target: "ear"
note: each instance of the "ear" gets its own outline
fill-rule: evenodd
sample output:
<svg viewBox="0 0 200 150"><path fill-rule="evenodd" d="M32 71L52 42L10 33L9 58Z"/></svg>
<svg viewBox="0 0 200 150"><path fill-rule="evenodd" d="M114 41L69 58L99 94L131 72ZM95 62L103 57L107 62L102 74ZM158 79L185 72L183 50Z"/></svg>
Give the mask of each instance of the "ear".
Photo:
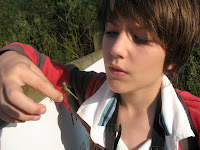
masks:
<svg viewBox="0 0 200 150"><path fill-rule="evenodd" d="M174 66L175 65L171 64L167 67L167 70L172 70Z"/></svg>

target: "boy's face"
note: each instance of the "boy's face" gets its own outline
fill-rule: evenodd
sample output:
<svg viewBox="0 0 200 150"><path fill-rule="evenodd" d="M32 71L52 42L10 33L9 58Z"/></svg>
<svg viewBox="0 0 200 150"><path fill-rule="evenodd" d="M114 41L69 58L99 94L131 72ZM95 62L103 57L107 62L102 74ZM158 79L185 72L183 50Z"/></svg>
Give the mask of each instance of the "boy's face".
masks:
<svg viewBox="0 0 200 150"><path fill-rule="evenodd" d="M148 31L137 24L123 19L118 19L115 26L109 22L106 23L105 28L105 32L103 38L103 44L102 46L103 50L103 54L108 83L111 89L115 92L120 94L134 92L139 90L143 92L151 90L155 90L155 88L159 88L161 85L163 73L163 68L165 57L165 52L163 48L159 45L150 41L150 35Z"/></svg>

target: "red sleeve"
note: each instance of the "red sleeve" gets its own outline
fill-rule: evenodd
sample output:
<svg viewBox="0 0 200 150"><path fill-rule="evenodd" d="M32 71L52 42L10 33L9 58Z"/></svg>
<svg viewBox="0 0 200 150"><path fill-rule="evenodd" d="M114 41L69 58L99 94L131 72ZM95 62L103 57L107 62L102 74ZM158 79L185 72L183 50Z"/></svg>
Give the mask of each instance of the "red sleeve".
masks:
<svg viewBox="0 0 200 150"><path fill-rule="evenodd" d="M9 44L10 45L4 47L2 50L13 50L24 56L28 57L35 65L39 67L47 78L54 86L54 87L60 91L61 91L62 87L62 82L64 82L64 80L67 84L69 80L70 69L72 68L68 67L64 67L64 64L52 62L49 57L45 56L46 55L41 54L32 47L32 46L24 44L17 42L16 42ZM64 99L63 103L67 103L66 102L66 99ZM63 104L67 107L69 107L65 104Z"/></svg>
<svg viewBox="0 0 200 150"><path fill-rule="evenodd" d="M62 91L62 83L64 82L68 83L69 81L70 72L71 68L67 67L64 67L64 65L60 63L51 62L48 56L46 59L46 61L42 70L42 71L49 81L53 84L55 88L62 92L64 97L63 103L66 108L69 109L69 106L67 104L67 98L65 92L66 91Z"/></svg>
<svg viewBox="0 0 200 150"><path fill-rule="evenodd" d="M62 82L64 82L68 83L69 79L69 76L71 68L67 67L64 67L64 64L52 62L49 58L49 57L45 56L47 57L43 68L42 71L44 74L48 79L54 86L54 87L60 91L62 90Z"/></svg>
<svg viewBox="0 0 200 150"><path fill-rule="evenodd" d="M181 96L185 102L190 113L190 115L192 119L196 132L198 136L198 144L200 148L200 98L195 96L190 93L186 91L181 91L177 89L176 90Z"/></svg>
<svg viewBox="0 0 200 150"><path fill-rule="evenodd" d="M4 47L3 49L9 48L10 46L17 45L21 46L26 54L27 54L33 63L37 66L37 57L33 47L29 46L31 45L26 45L19 42L14 42Z"/></svg>

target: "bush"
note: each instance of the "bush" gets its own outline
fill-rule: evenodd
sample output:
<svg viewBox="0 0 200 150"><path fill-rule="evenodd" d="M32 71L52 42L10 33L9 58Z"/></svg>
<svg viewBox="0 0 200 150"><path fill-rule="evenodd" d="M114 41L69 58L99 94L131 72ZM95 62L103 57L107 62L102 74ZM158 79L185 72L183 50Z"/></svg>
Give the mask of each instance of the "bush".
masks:
<svg viewBox="0 0 200 150"><path fill-rule="evenodd" d="M14 41L16 41L32 45L38 50L43 53L51 57L52 60L57 61L64 63L81 57L92 52L94 50L93 43L93 37L94 33L93 24L95 22L96 14L96 2L88 0L36 0L32 1L28 0L9 0L5 1L0 1L0 9L2 13L0 15L0 19L2 20L0 24L0 38L1 42L0 46L2 47Z"/></svg>
<svg viewBox="0 0 200 150"><path fill-rule="evenodd" d="M196 46L192 52L192 53L188 61L182 69L179 74L179 81L177 87L178 88L182 90L184 90L188 91L197 96L200 97L200 64L200 42L198 42Z"/></svg>

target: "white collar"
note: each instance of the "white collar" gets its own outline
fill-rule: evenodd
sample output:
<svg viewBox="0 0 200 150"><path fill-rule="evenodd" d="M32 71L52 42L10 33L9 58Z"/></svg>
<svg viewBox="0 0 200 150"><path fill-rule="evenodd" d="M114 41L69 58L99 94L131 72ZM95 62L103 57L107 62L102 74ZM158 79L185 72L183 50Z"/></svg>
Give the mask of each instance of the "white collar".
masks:
<svg viewBox="0 0 200 150"><path fill-rule="evenodd" d="M187 115L179 99L178 98L174 89L168 78L164 75L163 78L163 86L161 90L162 108L162 114L164 119L163 121L166 126L165 127L166 130L169 134L169 136L166 136L166 142L168 149L170 149L174 150L178 148L178 141L185 138L192 136L194 136L194 134L191 128L188 120ZM109 103L112 99L111 99L114 93L110 89L106 80L104 83L94 95L84 102L78 110L77 113L91 128L90 134L93 141L104 147L105 147L104 140L104 132L105 126L102 126L98 125L102 116L102 115Z"/></svg>
<svg viewBox="0 0 200 150"><path fill-rule="evenodd" d="M192 130L186 113L178 97L177 96L176 92L173 87L167 76L163 76L163 81L161 90L162 108L162 113L166 127L167 131L168 129L169 136L166 136L166 141L168 149L177 149L178 147L178 141L180 141L180 140L188 137L195 136Z"/></svg>

